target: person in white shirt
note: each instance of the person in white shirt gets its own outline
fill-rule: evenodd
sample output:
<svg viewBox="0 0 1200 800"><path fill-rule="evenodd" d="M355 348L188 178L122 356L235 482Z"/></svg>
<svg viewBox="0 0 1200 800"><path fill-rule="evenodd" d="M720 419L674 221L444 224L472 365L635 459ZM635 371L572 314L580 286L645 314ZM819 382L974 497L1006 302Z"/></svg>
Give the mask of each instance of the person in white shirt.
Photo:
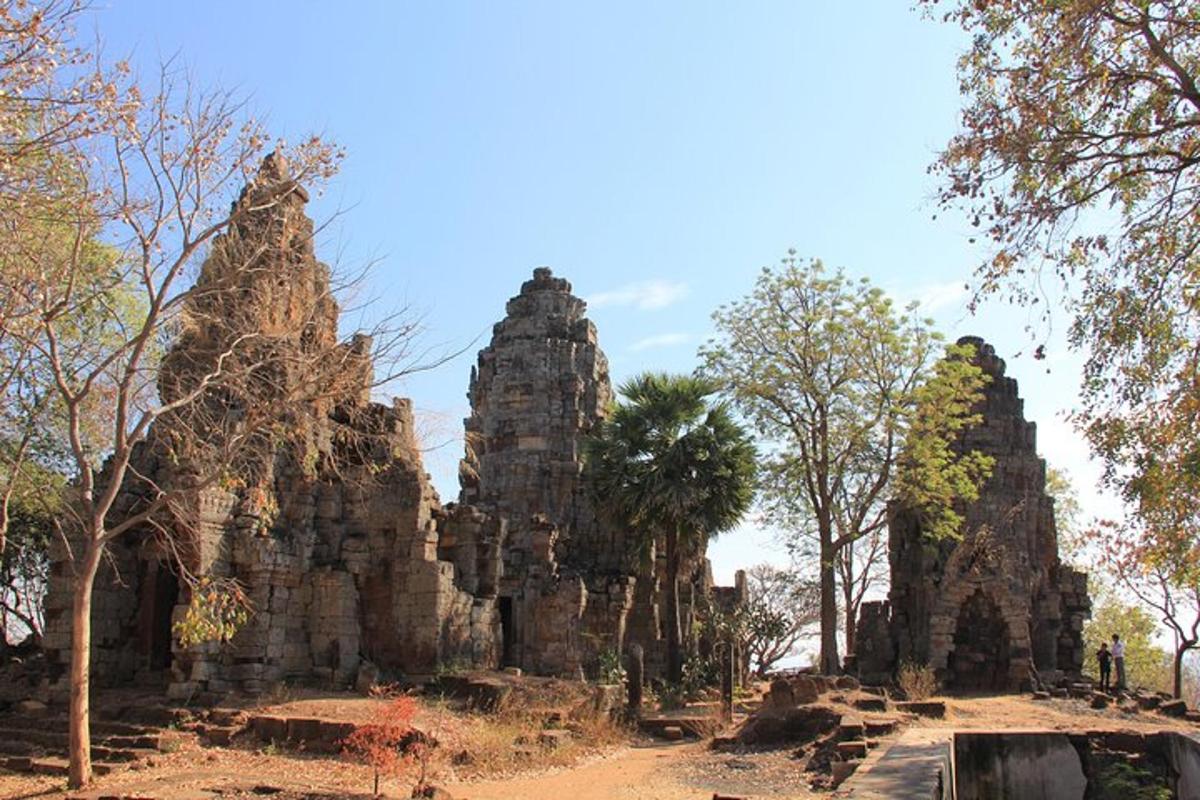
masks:
<svg viewBox="0 0 1200 800"><path fill-rule="evenodd" d="M1122 690L1126 688L1125 662L1125 643L1121 641L1119 635L1114 633L1112 636L1112 643L1111 651L1116 670L1116 682L1115 689Z"/></svg>

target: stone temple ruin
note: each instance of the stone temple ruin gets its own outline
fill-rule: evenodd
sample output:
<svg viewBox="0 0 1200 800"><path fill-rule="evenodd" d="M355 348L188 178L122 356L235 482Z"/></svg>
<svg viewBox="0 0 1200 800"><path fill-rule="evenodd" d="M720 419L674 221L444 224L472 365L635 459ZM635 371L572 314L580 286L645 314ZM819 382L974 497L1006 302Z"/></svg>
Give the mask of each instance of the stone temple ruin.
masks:
<svg viewBox="0 0 1200 800"><path fill-rule="evenodd" d="M1036 455L1036 424L1025 420L1016 380L1005 376L1005 364L992 347L976 337L965 337L959 343L975 345L978 363L991 380L984 390L981 423L968 430L958 446L994 457L993 473L981 489L979 500L966 508L964 533L960 541L928 542L917 514L911 509L894 506L888 511L891 585L888 601L863 603L858 622L854 664L865 683L887 683L902 663L929 664L946 687L961 690L1015 690L1079 675L1084 661L1082 627L1091 610L1085 575L1060 562L1052 499L1045 492L1045 462Z"/></svg>
<svg viewBox="0 0 1200 800"><path fill-rule="evenodd" d="M640 556L631 534L598 516L582 484L581 442L613 400L607 365L584 302L572 295L570 284L542 267L520 289L471 372L460 500L443 508L422 465L410 401L371 402L370 342L361 336L337 345L338 307L329 294L330 270L315 258L305 190L290 179L282 161L271 156L238 201L250 210L212 247L187 313L206 322L186 329L166 356L159 377L159 393L168 398L193 375L211 369L218 344L246 331L274 333L273 345L298 365L332 357L337 372L354 377L349 387L277 422L287 435L271 437L233 479L201 489L194 501L169 519L116 540L95 584L93 621L93 681L100 685L165 682L173 696L233 690L259 692L288 679L350 684L364 667L410 677L427 676L448 665L487 668L514 665L539 674L575 677L596 671L601 654L637 643L645 649L647 675L660 674L665 664L661 555ZM182 561L191 573L234 578L244 587L254 613L230 643L182 647L172 627L186 612L190 588L179 576ZM198 430L163 417L139 445L133 462L138 474L169 490L188 472L178 445ZM70 646L71 571L61 556L54 565L47 602L46 652L54 679L64 686ZM715 593L707 562L700 553L680 591L684 628L708 602L739 602L745 585ZM253 268L229 276L219 255L250 253ZM146 483L129 480L118 510L135 509ZM272 378L285 390L312 377L285 370ZM169 548L159 529L168 529L177 544Z"/></svg>

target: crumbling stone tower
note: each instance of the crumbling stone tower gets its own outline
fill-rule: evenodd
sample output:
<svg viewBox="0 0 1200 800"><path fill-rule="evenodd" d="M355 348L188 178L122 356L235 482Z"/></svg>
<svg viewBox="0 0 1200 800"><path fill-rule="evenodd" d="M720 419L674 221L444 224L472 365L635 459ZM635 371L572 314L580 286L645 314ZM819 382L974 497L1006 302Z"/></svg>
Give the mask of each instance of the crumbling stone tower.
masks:
<svg viewBox="0 0 1200 800"><path fill-rule="evenodd" d="M582 480L582 442L613 400L607 361L599 347L595 325L585 317L586 304L571 293L571 283L540 267L507 304L506 317L494 326L491 343L480 352L470 380L471 415L465 420L465 455L460 465L460 505L448 508L439 551L495 598L502 628L503 662L541 673L573 675L593 665L602 649L620 650L632 601L636 560L623 532L603 522L594 511Z"/></svg>
<svg viewBox="0 0 1200 800"><path fill-rule="evenodd" d="M976 502L965 509L965 524L960 541L930 542L916 512L897 505L889 510L891 588L887 603L864 603L858 623L856 665L862 679L878 683L889 679L902 662L929 664L948 688L966 690L1016 690L1080 673L1084 657L1081 628L1090 611L1085 575L1060 562L1052 499L1045 492L1045 463L1036 453L1036 423L1025 420L1016 380L1005 376L1005 364L981 338L965 337L959 343L975 346L977 362L991 379L984 392L981 423L967 431L957 446L991 455L996 463Z"/></svg>
<svg viewBox="0 0 1200 800"><path fill-rule="evenodd" d="M122 489L118 514L137 506L151 485L178 490L190 475L212 470L211 460L249 416L269 407L269 393L295 392L302 399L262 422L252 445L240 450L223 479L206 485L158 522L166 537L153 525L127 535L110 546L111 560L96 581L93 622L95 679L99 685L164 680L176 697L235 689L259 692L286 679L314 679L342 686L354 679L364 659L391 671L427 675L448 660L493 665L500 630L493 605L460 587L453 565L438 560L435 522L440 503L422 466L408 399L387 405L371 402L370 342L363 336L337 343L338 306L330 294L330 271L313 254L313 224L304 211L308 195L289 175L283 160L271 155L236 202L237 224L216 240L185 307L184 328L165 358L159 377L160 394L170 400L209 372L230 341L247 336L261 349L244 349L246 362L264 364L234 389L208 394L181 414L161 417L134 454L134 475ZM251 618L228 645L181 646L172 628L187 608L189 590L184 571L238 580L252 604ZM45 643L49 662L61 673L69 658L72 577L67 562L58 559L50 582Z"/></svg>

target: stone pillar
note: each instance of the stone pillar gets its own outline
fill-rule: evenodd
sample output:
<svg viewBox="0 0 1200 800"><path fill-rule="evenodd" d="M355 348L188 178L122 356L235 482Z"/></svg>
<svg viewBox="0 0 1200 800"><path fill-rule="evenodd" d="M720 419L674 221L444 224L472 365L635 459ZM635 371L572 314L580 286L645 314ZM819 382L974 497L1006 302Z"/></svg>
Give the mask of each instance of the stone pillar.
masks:
<svg viewBox="0 0 1200 800"><path fill-rule="evenodd" d="M723 720L727 723L732 721L733 715L733 699L735 676L736 649L731 639L720 645L721 659L721 707Z"/></svg>
<svg viewBox="0 0 1200 800"><path fill-rule="evenodd" d="M644 655L643 648L637 644L632 644L628 649L626 657L626 677L628 697L628 706L632 715L639 716L641 711L644 674Z"/></svg>

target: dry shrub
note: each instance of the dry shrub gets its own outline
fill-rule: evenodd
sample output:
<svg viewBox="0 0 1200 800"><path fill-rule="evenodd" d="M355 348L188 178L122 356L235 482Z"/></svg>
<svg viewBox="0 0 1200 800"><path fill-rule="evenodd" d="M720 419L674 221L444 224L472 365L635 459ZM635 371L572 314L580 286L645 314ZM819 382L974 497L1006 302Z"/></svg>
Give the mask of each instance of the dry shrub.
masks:
<svg viewBox="0 0 1200 800"><path fill-rule="evenodd" d="M938 687L936 676L933 669L927 665L909 661L901 665L897 679L898 684L908 700L917 701L926 699L934 695Z"/></svg>
<svg viewBox="0 0 1200 800"><path fill-rule="evenodd" d="M546 713L523 710L511 710L496 714L471 713L462 719L449 746L441 748L440 756L449 759L458 777L478 777L514 774L529 769L571 765L586 755L614 747L626 741L628 733L620 724L605 715L565 722L561 727L570 731L572 736L555 747L544 746L539 740L540 733L548 729Z"/></svg>
<svg viewBox="0 0 1200 800"><path fill-rule="evenodd" d="M374 794L379 795L380 776L402 777L411 763L415 761L421 764L421 777L417 783L424 784L425 760L424 745L419 741L414 741L412 721L417 711L416 702L410 696L399 696L389 701L378 709L369 723L360 725L343 742L344 752L350 757L372 767L374 771Z"/></svg>

